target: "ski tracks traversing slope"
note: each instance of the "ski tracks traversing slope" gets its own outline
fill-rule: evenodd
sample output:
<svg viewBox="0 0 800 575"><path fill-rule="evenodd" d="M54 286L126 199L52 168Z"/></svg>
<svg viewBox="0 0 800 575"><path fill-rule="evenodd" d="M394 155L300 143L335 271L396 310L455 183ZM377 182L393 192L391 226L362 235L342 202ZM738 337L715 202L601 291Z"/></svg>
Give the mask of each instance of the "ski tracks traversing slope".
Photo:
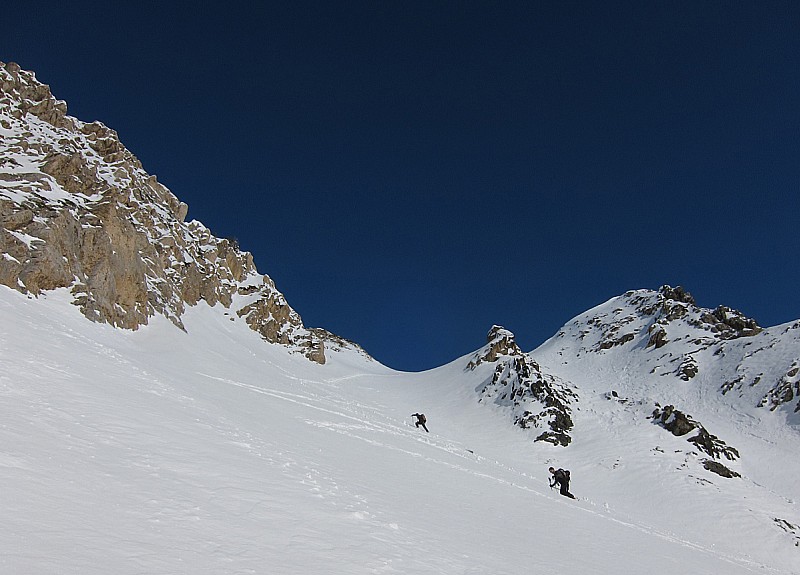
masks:
<svg viewBox="0 0 800 575"><path fill-rule="evenodd" d="M550 491L533 487L534 482L542 483L541 478L535 478L495 459L484 457L456 441L445 438L436 433L428 435L407 423L395 420L374 406L358 401L349 400L334 393L335 389L325 387L324 383L305 381L302 389L315 388L314 393L303 394L253 385L222 378L212 378L223 383L305 407L313 411L302 419L307 425L360 441L387 452L396 452L412 460L420 459L436 467L445 467L459 474L464 474L486 482L486 489L504 488L518 490L520 499L532 496L556 501L569 506L579 513L590 514L623 527L710 555L726 564L763 569L767 568L746 557L730 557L724 553L656 528L614 511L606 504L601 504L585 499L576 503L564 500ZM325 500L346 498L349 502L345 507L354 519L377 521L378 525L395 530L400 529L398 522L380 520L366 498L341 488L331 476L315 468L306 468L303 483Z"/></svg>

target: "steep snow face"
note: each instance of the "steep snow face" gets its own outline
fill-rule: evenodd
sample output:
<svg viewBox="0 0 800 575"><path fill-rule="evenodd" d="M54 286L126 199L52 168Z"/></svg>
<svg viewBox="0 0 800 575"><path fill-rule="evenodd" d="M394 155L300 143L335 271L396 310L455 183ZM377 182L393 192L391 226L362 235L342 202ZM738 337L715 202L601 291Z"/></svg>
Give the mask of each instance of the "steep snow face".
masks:
<svg viewBox="0 0 800 575"><path fill-rule="evenodd" d="M349 349L333 355L323 367L277 346L268 346L242 322L233 322L223 305L188 307L182 332L160 315L135 332L84 321L65 290L48 291L35 299L0 285L0 499L5 515L0 527L0 571L24 575L176 573L403 574L560 572L629 575L666 570L703 575L761 573L798 574L799 516L795 502L781 495L797 491L797 476L765 487L746 479L724 479L701 468L677 469L676 442L655 438L659 432L623 434L636 423L618 402L602 413L591 396L578 403L581 431L567 449L534 440L537 432L509 425L504 406L476 400L475 389L496 366L491 360L465 370L474 353L428 373L396 373ZM549 465L572 469L574 502L547 488ZM410 413L426 412L430 434L414 428ZM610 420L618 437L600 434ZM782 442L794 455L799 444ZM761 462L775 464L766 452Z"/></svg>
<svg viewBox="0 0 800 575"><path fill-rule="evenodd" d="M309 330L268 276L258 274L251 254L239 250L235 242L215 237L200 221L184 222L188 208L154 177L145 172L137 158L120 142L115 132L99 122L88 124L67 115L65 102L54 99L48 87L15 64L0 64L0 283L23 292L35 294L60 287L70 287L75 302L87 318L134 330L156 315L163 315L182 328L185 309L202 301L212 306L220 302L270 342L286 345L317 362L325 363L325 342L336 348L356 346L322 330Z"/></svg>

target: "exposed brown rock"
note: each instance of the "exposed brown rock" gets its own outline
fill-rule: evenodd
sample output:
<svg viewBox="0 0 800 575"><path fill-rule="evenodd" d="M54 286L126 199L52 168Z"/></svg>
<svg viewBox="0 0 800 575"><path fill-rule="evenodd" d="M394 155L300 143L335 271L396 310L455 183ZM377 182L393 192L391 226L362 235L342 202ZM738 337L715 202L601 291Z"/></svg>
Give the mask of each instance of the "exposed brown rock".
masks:
<svg viewBox="0 0 800 575"><path fill-rule="evenodd" d="M538 429L543 430L534 440L565 446L571 442L570 432L573 426L571 402L577 401L577 395L562 382L553 377L542 374L539 365L516 345L514 334L500 326L494 325L487 334L487 344L475 354L466 367L473 371L483 364L494 364L493 373L476 389L482 398L478 401L490 400L511 410L515 424L525 429Z"/></svg>
<svg viewBox="0 0 800 575"><path fill-rule="evenodd" d="M0 140L0 213L0 283L33 296L54 288L69 287L76 303L88 319L134 330L159 313L181 327L185 305L242 306L235 312L268 341L285 345L319 363L325 363L325 330L309 331L267 276L259 276L250 253L240 251L234 242L216 237L198 221L184 222L189 209L153 176L145 172L137 158L120 142L116 132L99 122L85 123L68 116L66 104L54 98L48 87L14 63L0 63L0 124L13 133ZM258 277L262 285L251 289Z"/></svg>

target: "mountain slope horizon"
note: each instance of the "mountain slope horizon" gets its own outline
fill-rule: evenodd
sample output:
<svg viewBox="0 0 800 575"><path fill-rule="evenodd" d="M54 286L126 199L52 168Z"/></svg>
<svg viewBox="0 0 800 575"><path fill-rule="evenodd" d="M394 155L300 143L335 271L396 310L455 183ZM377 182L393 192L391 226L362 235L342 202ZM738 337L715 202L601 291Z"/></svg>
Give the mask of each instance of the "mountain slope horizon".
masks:
<svg viewBox="0 0 800 575"><path fill-rule="evenodd" d="M163 317L133 332L82 319L64 288L32 298L2 286L0 292L3 410L2 490L7 517L3 527L2 565L15 573L263 572L298 573L517 573L523 569L632 573L667 567L699 573L797 573L798 522L793 480L724 479L701 468L688 445L619 404L582 392L574 442L566 449L534 440L536 435L510 424L504 410L476 402L475 387L499 365L488 361L469 372L470 354L452 364L423 373L394 372L352 350L335 354L325 365L314 364L278 345L267 345L243 324L230 321L221 305L188 309L183 333ZM797 440L785 426L783 435L763 430L773 445L747 458L767 467L796 451ZM546 486L548 465L571 468L576 502L567 501ZM431 433L414 428L410 413L425 411Z"/></svg>

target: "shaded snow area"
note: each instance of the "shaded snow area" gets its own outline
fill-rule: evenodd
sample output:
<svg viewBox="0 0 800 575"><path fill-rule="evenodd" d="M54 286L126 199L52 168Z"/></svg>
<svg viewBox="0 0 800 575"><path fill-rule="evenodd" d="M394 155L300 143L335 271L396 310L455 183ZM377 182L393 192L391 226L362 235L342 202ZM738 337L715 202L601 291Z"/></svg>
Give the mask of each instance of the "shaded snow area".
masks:
<svg viewBox="0 0 800 575"><path fill-rule="evenodd" d="M644 420L644 411L599 396L612 384L595 380L597 393L587 390L579 403L573 444L566 448L532 441L533 432L514 426L500 406L478 403L475 388L493 369L489 364L467 371L468 357L427 373L396 373L354 352L333 353L324 367L263 341L242 322L233 321L222 306L189 308L184 316L185 333L160 316L135 332L86 321L64 289L32 298L0 286L0 572L19 575L294 574L463 574L512 575L538 573L639 575L658 572L703 574L800 573L797 477L738 467L744 478L727 480L697 466L685 441ZM762 463L774 462L777 451L796 460L798 441L791 427L763 429L767 436L736 444L741 451L773 441ZM548 487L548 465L571 469L574 502ZM727 439L738 422L702 422ZM414 427L410 413L425 412L430 434Z"/></svg>

